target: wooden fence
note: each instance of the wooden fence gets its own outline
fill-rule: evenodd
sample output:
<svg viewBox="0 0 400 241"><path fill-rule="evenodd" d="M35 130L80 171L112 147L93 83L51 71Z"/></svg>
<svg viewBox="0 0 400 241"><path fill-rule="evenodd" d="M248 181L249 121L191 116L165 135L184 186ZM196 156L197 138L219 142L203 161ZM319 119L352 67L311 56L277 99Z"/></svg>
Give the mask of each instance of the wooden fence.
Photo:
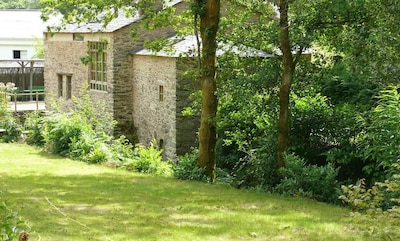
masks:
<svg viewBox="0 0 400 241"><path fill-rule="evenodd" d="M36 91L37 92L23 93L16 93L0 92L0 98L4 99L5 103L9 103L10 108L15 112L19 111L38 110L44 109L44 102L45 94L44 92Z"/></svg>

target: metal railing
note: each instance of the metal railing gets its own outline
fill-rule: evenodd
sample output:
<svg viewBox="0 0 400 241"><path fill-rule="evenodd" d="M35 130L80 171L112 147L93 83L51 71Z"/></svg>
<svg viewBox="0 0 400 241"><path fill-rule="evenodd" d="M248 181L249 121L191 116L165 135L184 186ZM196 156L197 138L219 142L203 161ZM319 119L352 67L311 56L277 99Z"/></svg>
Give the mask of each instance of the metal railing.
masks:
<svg viewBox="0 0 400 241"><path fill-rule="evenodd" d="M46 94L42 92L22 93L12 93L1 91L0 92L0 98L3 98L5 101L5 103L10 103L10 107L15 113L18 109L21 110L39 110L40 105L44 102L39 100L40 99L38 98L43 96L43 101ZM33 103L35 108L32 109L31 104ZM18 105L23 106L25 106L22 108L18 108ZM34 96L36 100L32 101L32 99ZM28 99L28 96L30 100L26 100L24 99ZM29 108L28 109L27 104L29 104ZM21 99L20 101L17 99Z"/></svg>

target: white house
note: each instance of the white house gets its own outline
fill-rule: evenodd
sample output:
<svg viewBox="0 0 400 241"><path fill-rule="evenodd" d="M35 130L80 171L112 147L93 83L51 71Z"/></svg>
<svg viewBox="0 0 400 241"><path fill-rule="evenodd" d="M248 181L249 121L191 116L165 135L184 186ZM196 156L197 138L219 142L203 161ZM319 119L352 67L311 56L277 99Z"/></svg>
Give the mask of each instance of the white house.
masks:
<svg viewBox="0 0 400 241"><path fill-rule="evenodd" d="M43 33L46 27L46 26L40 17L40 10L0 10L0 60L27 60L32 59L35 54L34 44L36 43L35 38L43 39Z"/></svg>

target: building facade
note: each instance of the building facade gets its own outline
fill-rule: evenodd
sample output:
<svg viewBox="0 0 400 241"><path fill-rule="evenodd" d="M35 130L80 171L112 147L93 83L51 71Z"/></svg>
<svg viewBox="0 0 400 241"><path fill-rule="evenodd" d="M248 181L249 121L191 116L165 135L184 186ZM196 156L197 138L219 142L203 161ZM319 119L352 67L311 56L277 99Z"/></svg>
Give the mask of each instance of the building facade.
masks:
<svg viewBox="0 0 400 241"><path fill-rule="evenodd" d="M91 23L84 26L68 25L60 31L52 33L48 32L44 33L45 59L45 82L46 100L50 102L52 98L62 98L68 102L72 96L79 96L81 89L88 86L92 101L101 100L106 102L109 110L117 122L116 134L123 134L129 136L135 133L139 142L146 145L155 140L164 151L163 155L165 159L175 160L177 155L190 150L190 146L196 146L196 124L190 123L195 118L187 118L183 124L181 111L190 91L186 90L182 95L180 88L182 81L192 81L185 79L180 80L183 65L181 64L183 60L174 56L157 56L157 54L143 54L143 41L148 40L162 38L173 35L173 28L164 28L151 31L140 30L139 26L140 16L128 18L121 15L104 28L101 24ZM177 12L185 10L187 5L180 1L176 1L175 6ZM132 43L131 34L132 30L138 30L137 35L140 36L138 41ZM190 134L187 128L183 130L180 125L194 127Z"/></svg>

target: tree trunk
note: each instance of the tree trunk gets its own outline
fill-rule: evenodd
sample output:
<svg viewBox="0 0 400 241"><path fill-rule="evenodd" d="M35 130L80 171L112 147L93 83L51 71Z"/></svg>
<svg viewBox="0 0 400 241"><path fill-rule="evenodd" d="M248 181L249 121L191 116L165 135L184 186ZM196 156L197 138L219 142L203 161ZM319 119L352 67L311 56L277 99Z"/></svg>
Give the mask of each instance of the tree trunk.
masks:
<svg viewBox="0 0 400 241"><path fill-rule="evenodd" d="M294 65L293 56L291 51L289 31L288 14L289 5L288 0L280 0L279 10L280 12L280 45L283 55L283 74L281 82L279 97L280 110L279 114L278 127L278 138L277 155L278 169L286 166L284 158L284 154L288 147L289 141L289 97L291 85L293 77L294 69Z"/></svg>
<svg viewBox="0 0 400 241"><path fill-rule="evenodd" d="M215 159L216 131L217 96L216 95L216 37L219 25L220 0L207 0L205 3L204 0L196 0L196 2L202 10L200 14L200 33L202 41L202 60L201 79L202 99L201 122L199 132L199 158L198 163L200 167L206 167L206 174L210 177L212 182L215 182L215 167L216 163Z"/></svg>

